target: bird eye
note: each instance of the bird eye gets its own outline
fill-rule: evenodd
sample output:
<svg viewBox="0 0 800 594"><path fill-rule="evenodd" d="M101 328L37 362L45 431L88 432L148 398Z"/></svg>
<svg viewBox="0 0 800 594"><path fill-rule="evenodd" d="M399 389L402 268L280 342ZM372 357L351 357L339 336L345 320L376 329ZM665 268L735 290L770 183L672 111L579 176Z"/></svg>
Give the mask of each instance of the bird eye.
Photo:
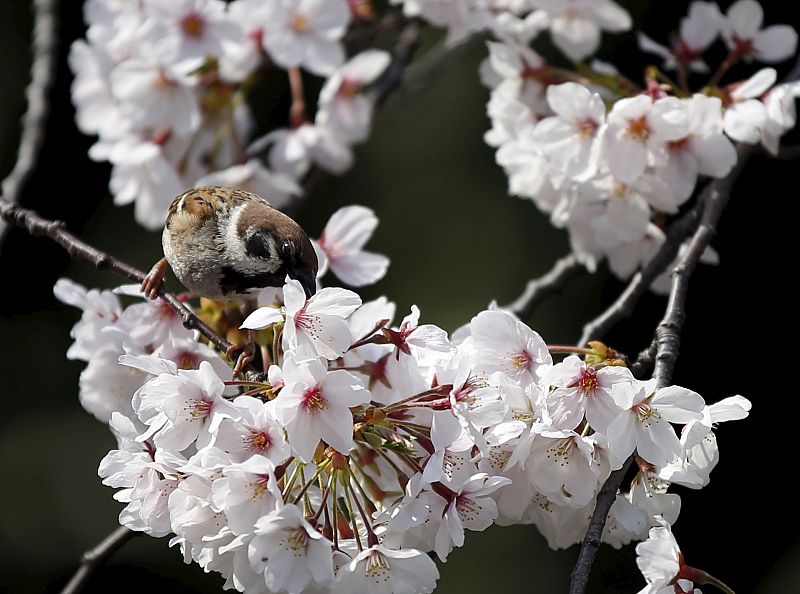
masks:
<svg viewBox="0 0 800 594"><path fill-rule="evenodd" d="M289 241L284 241L282 245L282 255L287 259L291 259L295 256L296 249L293 243Z"/></svg>

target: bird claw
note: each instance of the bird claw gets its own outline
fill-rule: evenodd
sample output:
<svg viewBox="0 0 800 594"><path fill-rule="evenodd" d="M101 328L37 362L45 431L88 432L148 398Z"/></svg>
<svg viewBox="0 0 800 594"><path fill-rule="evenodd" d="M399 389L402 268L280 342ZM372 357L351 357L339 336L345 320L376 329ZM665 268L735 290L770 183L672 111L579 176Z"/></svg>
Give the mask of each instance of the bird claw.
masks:
<svg viewBox="0 0 800 594"><path fill-rule="evenodd" d="M155 300L158 296L162 286L169 265L165 257L154 264L141 283L140 290L148 299Z"/></svg>
<svg viewBox="0 0 800 594"><path fill-rule="evenodd" d="M235 376L241 373L245 367L253 361L254 357L255 344L251 341L250 343L244 344L239 343L231 345L226 351L227 357L232 361L236 355L236 362L233 369L233 375Z"/></svg>

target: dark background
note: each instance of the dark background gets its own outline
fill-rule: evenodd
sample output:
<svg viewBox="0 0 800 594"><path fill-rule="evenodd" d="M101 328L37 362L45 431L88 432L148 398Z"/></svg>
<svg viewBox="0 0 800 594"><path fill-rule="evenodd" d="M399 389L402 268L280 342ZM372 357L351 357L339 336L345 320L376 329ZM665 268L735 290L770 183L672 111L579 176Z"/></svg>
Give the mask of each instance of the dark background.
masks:
<svg viewBox="0 0 800 594"><path fill-rule="evenodd" d="M714 244L722 259L720 266L699 268L692 282L686 327L674 382L699 391L710 403L739 392L755 405L748 420L723 425L718 432L722 459L707 488L697 493L676 486L684 508L674 530L688 562L725 580L738 592L794 592L800 590L800 550L797 545L797 512L793 401L797 398L794 276L796 272L797 164L755 158L740 178ZM529 277L541 274L568 249L565 238L529 202L508 197L505 177L481 137L489 125L484 111L488 92L479 85L475 69L485 53L480 43L423 90L392 102L378 117L371 140L358 148L355 168L342 177L327 179L304 205L297 219L315 236L336 207L356 202L375 208L382 222L370 247L393 258L387 278L361 292L365 300L384 294L397 302L399 317L415 302L426 320L452 331L496 298L501 304L517 296ZM0 462L0 592L50 592L64 585L81 554L114 528L120 508L96 475L97 462L115 444L109 431L79 407L77 379L84 363L65 360L70 330L80 313L55 301L51 286L62 275L88 286L113 287L121 280L68 257L51 243L12 229L0 249ZM21 201L47 217L62 219L83 239L143 269L160 256L160 237L135 225L131 208L114 208L107 189L109 168L85 156L93 141L75 130L66 59L69 42L85 34L78 2L63 2L58 72L44 149ZM552 552L532 527L495 528L471 534L442 566L438 592L564 592L576 551ZM216 592L222 582L195 565L185 566L166 540L144 537L133 540L96 574L86 591ZM0 5L0 177L13 165L28 74L29 4L21 0L1 0ZM541 306L529 322L549 343L574 343L583 323L611 301L624 286L601 271L572 282L564 293ZM618 552L602 548L589 591L636 593L642 586L632 546ZM634 354L648 343L666 301L648 294L630 319L607 337L614 346ZM686 11L687 2L627 2L637 25L661 42ZM631 34L604 37L603 56L637 79L646 64ZM792 23L792 3L764 3L767 23ZM743 66L733 73L748 76L754 68ZM426 47L435 42L437 34L426 37Z"/></svg>

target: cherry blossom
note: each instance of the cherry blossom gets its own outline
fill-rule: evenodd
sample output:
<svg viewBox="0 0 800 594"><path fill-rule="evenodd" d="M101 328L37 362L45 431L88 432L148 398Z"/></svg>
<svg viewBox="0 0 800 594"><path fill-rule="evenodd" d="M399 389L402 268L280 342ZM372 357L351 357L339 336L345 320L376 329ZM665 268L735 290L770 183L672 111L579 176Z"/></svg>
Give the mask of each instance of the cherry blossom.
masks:
<svg viewBox="0 0 800 594"><path fill-rule="evenodd" d="M426 555L415 549L392 550L377 544L362 551L348 564L340 570L334 592L351 594L427 594L433 592L439 573L433 561Z"/></svg>
<svg viewBox="0 0 800 594"><path fill-rule="evenodd" d="M597 169L600 154L599 132L605 121L605 107L599 95L575 83L566 83L548 87L547 92L548 103L557 116L544 119L538 123L532 138L540 143L542 152L563 175L581 181L585 181L592 177Z"/></svg>
<svg viewBox="0 0 800 594"><path fill-rule="evenodd" d="M761 138L761 129L766 126L768 117L765 105L758 98L764 94L772 87L776 80L777 74L773 68L764 68L742 83L733 87L729 92L730 100L724 115L724 131L732 139L736 141L751 144L757 143Z"/></svg>
<svg viewBox="0 0 800 594"><path fill-rule="evenodd" d="M696 393L678 386L671 386L655 390L655 381L616 384L612 390L614 401L624 410L608 427L609 447L618 458L624 459L635 449L642 458L659 468L681 457L683 452L676 434L670 423L686 423L701 418L704 404L702 397Z"/></svg>
<svg viewBox="0 0 800 594"><path fill-rule="evenodd" d="M318 122L331 130L334 135L348 143L361 142L367 137L372 118L373 106L373 99L365 92L367 87L376 81L390 64L391 57L387 52L380 50L368 50L355 56L331 74L320 92Z"/></svg>
<svg viewBox="0 0 800 594"><path fill-rule="evenodd" d="M209 362L202 361L198 370L177 370L177 374L163 373L145 383L137 393L135 405L136 411L142 421L149 426L148 430L137 439L144 441L152 438L157 446L176 451L182 451L199 438L201 442L210 439L209 432L214 432L224 418L238 418L240 412L222 397L225 386Z"/></svg>
<svg viewBox="0 0 800 594"><path fill-rule="evenodd" d="M260 308L248 316L241 328L256 329L265 328L285 319L283 334L284 348L288 350L298 350L306 356L322 356L330 360L336 359L346 351L352 341L350 331L344 319L354 312L361 304L361 299L353 292L338 288L324 288L308 299L299 281L287 277L283 292L285 305L282 311L269 307Z"/></svg>
<svg viewBox="0 0 800 594"><path fill-rule="evenodd" d="M689 6L689 14L680 21L679 35L669 49L655 42L642 32L637 33L641 50L658 55L665 60L665 68L672 70L677 69L679 64L688 66L689 70L697 72L708 72L709 68L702 58L705 51L717 38L721 31L723 23L723 18L718 6L713 2L699 1L695 0Z"/></svg>
<svg viewBox="0 0 800 594"><path fill-rule="evenodd" d="M350 16L350 10L345 0L300 0L296 2L281 0L270 4L264 22L263 46L273 60L283 68L302 66L315 74L328 75L344 62L344 51L339 41L345 32Z"/></svg>
<svg viewBox="0 0 800 594"><path fill-rule="evenodd" d="M286 429L293 451L305 461L311 461L320 438L345 455L353 448L353 419L350 408L369 401L370 396L355 376L345 370L339 370L328 372L325 365L315 358L297 362L288 360L284 367L285 385L275 402L275 415Z"/></svg>
<svg viewBox="0 0 800 594"><path fill-rule="evenodd" d="M608 117L608 128L604 136L607 163L612 174L623 182L632 183L643 173L647 163L649 153L657 150L665 142L677 141L687 135L688 125L685 106L677 99L668 97L653 102L649 96L641 95L616 102Z"/></svg>
<svg viewBox="0 0 800 594"><path fill-rule="evenodd" d="M301 510L296 505L284 505L259 519L255 525L255 536L248 546L248 556L254 571L263 574L267 587L272 591L285 591L291 594L298 594L311 585L327 587L332 584L334 579L331 543L326 539L304 518Z"/></svg>
<svg viewBox="0 0 800 594"><path fill-rule="evenodd" d="M562 362L552 367L543 380L543 384L556 389L548 393L546 400L547 406L554 425L564 429L574 430L580 423L585 415L588 422L596 430L606 433L609 425L621 412L612 396L613 386L618 383L631 382L633 378L629 370L622 367L604 367L598 370L588 366L576 356L569 356Z"/></svg>
<svg viewBox="0 0 800 594"><path fill-rule="evenodd" d="M390 262L386 256L362 250L363 246L370 239L378 224L378 220L373 211L366 207L354 205L340 208L331 216L318 241L319 246L327 259L327 265L334 274L345 283L357 287L375 283L384 276Z"/></svg>
<svg viewBox="0 0 800 594"><path fill-rule="evenodd" d="M723 22L722 34L730 50L739 57L750 60L754 58L760 61L770 63L783 61L795 53L797 45L797 33L790 25L775 25L762 29L763 15L763 10L760 4L754 0L739 0L729 7L726 18Z"/></svg>
<svg viewBox="0 0 800 594"><path fill-rule="evenodd" d="M631 18L627 11L611 0L568 0L563 2L556 0L532 0L531 4L545 11L551 19L550 29L555 45L574 61L579 61L596 51L599 46L601 29L612 32L625 31L631 27Z"/></svg>

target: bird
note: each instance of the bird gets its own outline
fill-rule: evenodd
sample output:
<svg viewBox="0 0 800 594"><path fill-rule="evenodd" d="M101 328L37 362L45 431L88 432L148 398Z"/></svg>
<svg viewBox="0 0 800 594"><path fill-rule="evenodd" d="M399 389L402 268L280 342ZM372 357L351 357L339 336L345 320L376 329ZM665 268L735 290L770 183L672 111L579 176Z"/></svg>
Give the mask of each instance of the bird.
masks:
<svg viewBox="0 0 800 594"><path fill-rule="evenodd" d="M283 287L287 276L298 281L309 298L315 294L318 263L314 247L303 228L287 215L272 207L266 199L243 189L219 186L204 186L187 190L176 197L169 208L162 236L164 256L151 269L141 284L141 291L152 300L156 298L168 269L172 269L179 281L194 295L216 300L239 298L251 299L264 287Z"/></svg>
<svg viewBox="0 0 800 594"><path fill-rule="evenodd" d="M315 250L306 232L292 218L271 206L267 200L243 189L219 186L204 186L190 189L177 196L169 208L162 236L163 257L152 267L143 280L140 290L148 298L155 299L159 296L166 273L171 268L178 280L194 295L215 300L239 300L244 308L254 309L256 294L265 287L283 287L287 277L299 281L308 299L315 295L318 262ZM240 352L233 374L239 373L252 359L251 349L254 345L251 334L250 345L234 344L226 351L230 359Z"/></svg>

